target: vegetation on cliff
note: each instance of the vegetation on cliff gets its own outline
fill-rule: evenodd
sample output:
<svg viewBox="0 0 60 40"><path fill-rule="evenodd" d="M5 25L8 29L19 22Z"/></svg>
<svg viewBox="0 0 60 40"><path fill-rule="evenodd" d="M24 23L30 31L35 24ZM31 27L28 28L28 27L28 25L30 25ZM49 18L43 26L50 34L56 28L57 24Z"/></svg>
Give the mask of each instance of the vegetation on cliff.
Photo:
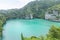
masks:
<svg viewBox="0 0 60 40"><path fill-rule="evenodd" d="M34 1L33 1L24 6L23 8L19 9L12 9L4 10L0 10L0 14L4 15L4 17L5 15L7 19L11 19L16 18L25 19L26 17L30 18L32 14L33 19L34 18L45 18L45 13L47 10L49 8L56 5L60 4L60 1L59 0L55 1L57 0L51 0L47 1L49 0L45 0L41 1L43 0L37 1L38 0ZM31 15L30 16L30 14L31 14Z"/></svg>

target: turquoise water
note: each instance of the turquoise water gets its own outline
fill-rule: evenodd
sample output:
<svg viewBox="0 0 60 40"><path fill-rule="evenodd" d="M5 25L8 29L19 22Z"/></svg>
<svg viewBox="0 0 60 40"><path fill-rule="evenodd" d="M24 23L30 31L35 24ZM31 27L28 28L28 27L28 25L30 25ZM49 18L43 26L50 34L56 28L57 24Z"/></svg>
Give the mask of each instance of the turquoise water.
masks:
<svg viewBox="0 0 60 40"><path fill-rule="evenodd" d="M53 25L60 26L60 23L48 21L47 20L39 19L26 20L18 19L14 19L16 20L8 20L4 26L3 35L3 40L21 40L21 36L20 38L21 35L19 34L23 33L24 37L26 37L37 36L38 37L42 35L46 35L48 32L52 24Z"/></svg>

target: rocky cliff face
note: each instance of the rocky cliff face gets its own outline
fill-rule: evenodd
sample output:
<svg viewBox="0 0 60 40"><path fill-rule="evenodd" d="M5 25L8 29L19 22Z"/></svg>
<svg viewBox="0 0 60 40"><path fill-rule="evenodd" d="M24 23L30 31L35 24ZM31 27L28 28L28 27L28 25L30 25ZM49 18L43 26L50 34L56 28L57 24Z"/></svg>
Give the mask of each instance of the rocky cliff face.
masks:
<svg viewBox="0 0 60 40"><path fill-rule="evenodd" d="M57 10L54 10L50 11L52 13L49 13L49 12L48 10L45 14L45 19L51 20L54 21L60 21L60 15L58 11Z"/></svg>

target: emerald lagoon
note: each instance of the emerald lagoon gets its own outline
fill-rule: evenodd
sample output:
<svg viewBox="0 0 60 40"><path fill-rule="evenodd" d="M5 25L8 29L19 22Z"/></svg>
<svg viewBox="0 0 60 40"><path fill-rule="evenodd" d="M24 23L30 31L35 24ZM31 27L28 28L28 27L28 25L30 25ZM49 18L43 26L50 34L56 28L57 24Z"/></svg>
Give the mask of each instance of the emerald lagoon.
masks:
<svg viewBox="0 0 60 40"><path fill-rule="evenodd" d="M60 23L58 22L54 22L42 19L33 19L29 20L17 19L13 19L15 20L10 20L6 21L6 23L3 27L4 31L3 29L3 40L21 40L21 33L22 33L24 37L29 37L34 36L38 37L42 35L43 35L43 36L47 34L49 30L52 25L59 26L60 26Z"/></svg>

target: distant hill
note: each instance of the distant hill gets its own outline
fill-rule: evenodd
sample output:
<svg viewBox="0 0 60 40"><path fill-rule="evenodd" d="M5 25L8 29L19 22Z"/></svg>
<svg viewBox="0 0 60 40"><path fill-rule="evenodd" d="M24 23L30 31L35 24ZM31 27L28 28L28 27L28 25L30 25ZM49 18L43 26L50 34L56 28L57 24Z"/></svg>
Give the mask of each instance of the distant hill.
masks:
<svg viewBox="0 0 60 40"><path fill-rule="evenodd" d="M44 1L41 0L39 1L33 1L24 6L23 8L19 9L12 9L4 10L0 10L0 14L6 15L4 16L9 19L16 18L26 19L30 19L31 17L34 18L43 18L44 20L45 16L45 13L48 8L52 7L53 8L52 6L60 4L60 0L55 1L57 0L48 0L50 1L46 0L42 0Z"/></svg>

